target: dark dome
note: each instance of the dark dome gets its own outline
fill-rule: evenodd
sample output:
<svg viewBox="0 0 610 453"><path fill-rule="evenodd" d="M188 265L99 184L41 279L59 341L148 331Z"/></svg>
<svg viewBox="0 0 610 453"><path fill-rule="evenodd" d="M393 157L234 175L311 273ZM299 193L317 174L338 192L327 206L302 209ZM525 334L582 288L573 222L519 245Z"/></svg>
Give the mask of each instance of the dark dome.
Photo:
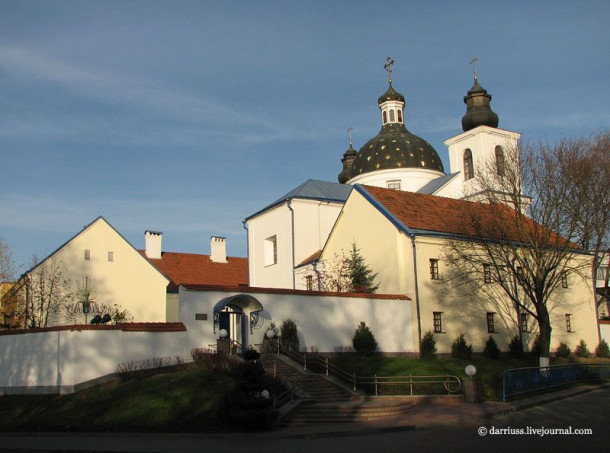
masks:
<svg viewBox="0 0 610 453"><path fill-rule="evenodd" d="M400 93L394 90L391 84L390 84L387 91L382 95L378 98L378 104L382 104L383 102L390 101L399 101L403 103L405 103L405 99L403 95Z"/></svg>
<svg viewBox="0 0 610 453"><path fill-rule="evenodd" d="M490 103L492 96L483 88L479 85L478 80L475 78L474 84L463 99L467 106L467 110L465 114L462 118L462 128L464 132L475 128L482 125L489 126L495 128L498 126L499 120L498 115L491 110Z"/></svg>
<svg viewBox="0 0 610 453"><path fill-rule="evenodd" d="M386 169L409 168L422 168L444 172L442 162L434 148L427 142L421 138L410 133L403 124L393 123L382 126L378 135L367 142L360 150L354 160L351 171L351 178L366 173Z"/></svg>
<svg viewBox="0 0 610 453"><path fill-rule="evenodd" d="M344 185L350 178L351 172L351 167L354 160L357 154L351 143L350 144L348 150L344 154L342 160L343 168L341 172L338 176L338 181Z"/></svg>

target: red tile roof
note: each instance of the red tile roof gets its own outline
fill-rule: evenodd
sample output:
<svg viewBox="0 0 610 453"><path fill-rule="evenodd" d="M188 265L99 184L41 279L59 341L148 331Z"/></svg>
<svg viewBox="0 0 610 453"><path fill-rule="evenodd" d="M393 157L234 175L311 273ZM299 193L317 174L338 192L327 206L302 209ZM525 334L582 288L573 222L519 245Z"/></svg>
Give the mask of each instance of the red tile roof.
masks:
<svg viewBox="0 0 610 453"><path fill-rule="evenodd" d="M550 243L558 242L562 244L567 243L564 239L537 224L529 218L524 216L516 211L503 204L492 204L468 201L410 192L400 191L370 186L361 186L361 190L370 195L397 220L410 230L418 230L464 236L482 237L526 242L530 242L534 234L539 236L541 240Z"/></svg>
<svg viewBox="0 0 610 453"><path fill-rule="evenodd" d="M221 263L213 262L208 255L168 252L163 252L161 259L153 259L147 258L155 267L169 279L168 291L177 291L179 285L185 284L194 285L209 285L232 286L248 285L248 258L227 257L227 263ZM141 254L146 257L145 251L140 250Z"/></svg>

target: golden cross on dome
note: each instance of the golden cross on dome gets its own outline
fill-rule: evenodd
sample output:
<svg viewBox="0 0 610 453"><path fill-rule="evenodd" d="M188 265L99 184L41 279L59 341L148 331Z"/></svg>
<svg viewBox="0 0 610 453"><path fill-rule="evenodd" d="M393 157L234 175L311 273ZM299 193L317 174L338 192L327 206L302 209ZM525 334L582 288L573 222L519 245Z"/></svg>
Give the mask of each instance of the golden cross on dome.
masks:
<svg viewBox="0 0 610 453"><path fill-rule="evenodd" d="M349 145L352 146L352 134L353 128L350 124L347 129L348 134L349 138Z"/></svg>
<svg viewBox="0 0 610 453"><path fill-rule="evenodd" d="M475 80L479 79L478 78L476 71L476 63L479 59L477 57L473 57L470 62L473 66L473 75Z"/></svg>
<svg viewBox="0 0 610 453"><path fill-rule="evenodd" d="M394 60L390 57L388 56L386 60L388 62L384 65L384 69L388 72L388 80L391 85L392 82L391 74L392 72L392 65L394 64Z"/></svg>

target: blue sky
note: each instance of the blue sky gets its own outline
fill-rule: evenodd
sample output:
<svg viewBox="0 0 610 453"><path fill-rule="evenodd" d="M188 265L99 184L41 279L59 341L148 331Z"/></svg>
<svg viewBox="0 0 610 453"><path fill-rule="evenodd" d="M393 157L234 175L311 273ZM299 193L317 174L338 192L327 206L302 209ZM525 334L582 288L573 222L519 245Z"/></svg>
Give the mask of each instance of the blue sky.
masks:
<svg viewBox="0 0 610 453"><path fill-rule="evenodd" d="M525 141L584 136L607 128L610 123L610 34L607 30L610 1L535 1L488 2L338 1L0 1L0 152L3 174L0 180L0 232L12 250L17 264L27 264L32 254L45 256L101 214L137 248L144 247L144 229L164 231L164 250L209 254L209 236L226 235L229 255L246 256L246 236L242 220L309 178L334 181L341 169L340 159L348 144L346 128L352 124L354 145L357 149L378 132L380 125L377 97L386 90L385 57L394 58L393 86L406 97L406 128L430 142L449 168L444 140L461 132L460 120L466 109L462 99L472 84L471 58L477 55L480 84L492 94L492 109L499 115L501 128L521 132Z"/></svg>

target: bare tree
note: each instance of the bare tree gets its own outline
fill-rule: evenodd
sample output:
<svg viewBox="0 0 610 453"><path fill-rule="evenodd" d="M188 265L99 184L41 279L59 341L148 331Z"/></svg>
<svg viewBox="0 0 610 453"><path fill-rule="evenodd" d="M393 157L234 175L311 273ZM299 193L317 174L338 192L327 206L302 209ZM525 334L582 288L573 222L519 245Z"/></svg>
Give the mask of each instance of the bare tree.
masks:
<svg viewBox="0 0 610 453"><path fill-rule="evenodd" d="M478 200L492 205L484 209L475 204L463 215L464 231L469 233L463 240L449 240L446 250L446 258L451 267L455 284L477 289L479 294L490 284L499 290L508 309L514 307L516 327L522 312L532 316L539 325L540 366L548 366L552 328L549 314L554 293L571 274L584 279L590 278L591 255L586 253L599 238L607 236L607 218L604 225L603 216L596 216L591 206L608 211L607 200L601 202L587 190L578 188L584 172L575 168L595 152L599 159L608 160L608 153L598 153L599 137L590 141L561 140L557 145L539 144L516 149L504 149L504 159L485 165L476 173ZM585 195L591 197L593 201L576 199Z"/></svg>
<svg viewBox="0 0 610 453"><path fill-rule="evenodd" d="M4 238L0 236L0 283L13 281L14 276L15 272L15 267L14 262L12 258L12 253L9 247Z"/></svg>
<svg viewBox="0 0 610 453"><path fill-rule="evenodd" d="M65 268L61 262L52 258L41 263L33 265L30 271L24 275L24 295L25 301L24 306L26 327L31 328L47 327L49 323L55 321L63 315L67 303L71 298L70 279L63 276ZM39 262L37 258L33 256L33 263Z"/></svg>

